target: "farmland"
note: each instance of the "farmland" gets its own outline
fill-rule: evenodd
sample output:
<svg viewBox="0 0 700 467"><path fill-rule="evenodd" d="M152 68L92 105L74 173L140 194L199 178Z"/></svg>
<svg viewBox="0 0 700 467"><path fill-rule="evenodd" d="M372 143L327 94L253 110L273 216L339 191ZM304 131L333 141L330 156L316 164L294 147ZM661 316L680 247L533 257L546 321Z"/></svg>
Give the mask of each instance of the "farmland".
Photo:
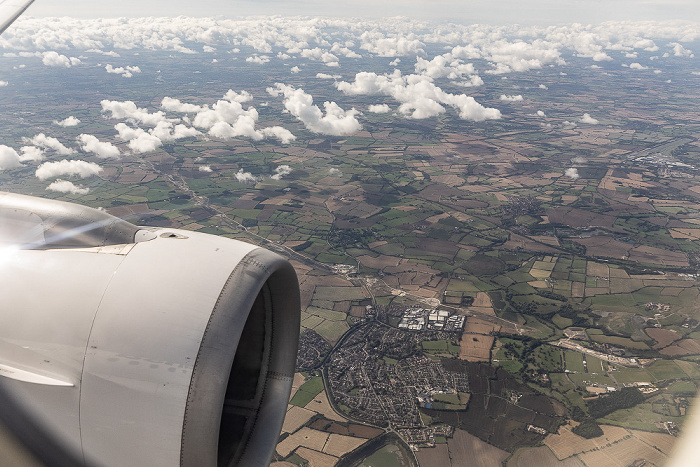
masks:
<svg viewBox="0 0 700 467"><path fill-rule="evenodd" d="M101 66L63 68L70 84L56 90L54 76L35 55L3 55L7 72L27 73L2 89L4 145L22 147L39 131L72 145L84 131L112 140L122 157L103 159L77 146L70 155L99 163L101 171L78 182L83 189L65 193L46 190L48 182L36 178L37 160L0 170L2 190L82 203L142 225L219 235L266 247L288 259L298 275L301 303L300 342L294 387L275 458L286 465L376 464L415 465L409 445L416 447L421 464L458 466L468 452L481 452L510 466L634 463L636 454L653 464L663 462L700 382L700 150L696 77L689 75L667 44L663 52L634 51L653 71L618 64L630 45L618 44L614 59L593 62L581 52L563 48L555 63L521 71L493 69L488 53L469 60L482 84L469 87L438 72L425 85L439 84L441 94L471 98L499 111L501 118L469 120L449 104L428 118L412 114L392 96L344 93L340 82L355 90L347 63L387 80L398 69L397 81L418 73L423 54L431 59L453 48L423 27L420 51L401 58L374 54L364 40L337 39L349 33L319 21L298 33L321 47L352 42L360 57L344 57L335 77L327 78L328 66L275 45L266 65L249 37L235 39L238 51L203 63L199 52L173 58L170 51L134 50L134 61L147 57L155 63L127 88L106 80ZM258 132L228 138L198 130L187 138L173 138L142 153L114 134L116 124L138 125L138 119L121 122L100 107L102 98L129 101L151 118L167 111L160 105L166 94L197 105L242 105L264 131L281 125L295 136L286 143ZM359 122L352 134L328 134L314 130L290 112L283 97L267 90L275 82L304 89L317 105L335 103ZM644 393L643 401L592 419L591 405L632 387ZM588 440L571 431L579 422L601 425L604 435ZM81 118L80 127L59 127L67 112ZM41 153L49 161L65 156L46 146ZM85 62L107 60L97 52L85 52ZM380 102L392 110L381 114L369 110ZM196 120L182 111L170 123ZM242 102L220 99L231 88ZM411 312L416 316L403 328L398 325ZM520 100L499 99L517 92ZM511 44L529 44L524 35Z"/></svg>

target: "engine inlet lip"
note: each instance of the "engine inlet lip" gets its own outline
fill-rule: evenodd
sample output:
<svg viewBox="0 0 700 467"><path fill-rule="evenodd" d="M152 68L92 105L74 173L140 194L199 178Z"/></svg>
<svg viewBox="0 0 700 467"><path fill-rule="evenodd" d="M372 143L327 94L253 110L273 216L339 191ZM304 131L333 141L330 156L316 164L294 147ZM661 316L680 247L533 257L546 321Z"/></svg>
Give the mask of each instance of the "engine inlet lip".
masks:
<svg viewBox="0 0 700 467"><path fill-rule="evenodd" d="M300 301L297 277L291 264L279 255L263 249L256 249L247 254L234 269L223 288L209 319L194 365L183 421L180 466L217 466L218 440L226 389L230 378L236 378L230 372L243 329L252 306L260 290L266 285L270 293L272 312L272 338L264 384L264 390L252 431L244 442L245 448L237 461L242 465L267 465L276 445L284 418L291 388L298 344L300 319Z"/></svg>

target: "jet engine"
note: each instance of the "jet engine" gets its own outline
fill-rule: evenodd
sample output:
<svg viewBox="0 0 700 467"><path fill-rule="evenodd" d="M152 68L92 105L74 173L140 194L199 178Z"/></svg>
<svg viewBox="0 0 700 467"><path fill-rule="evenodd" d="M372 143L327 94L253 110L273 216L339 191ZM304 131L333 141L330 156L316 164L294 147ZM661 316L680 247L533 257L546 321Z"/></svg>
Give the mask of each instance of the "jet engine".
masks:
<svg viewBox="0 0 700 467"><path fill-rule="evenodd" d="M11 430L45 462L56 460L52 445L67 458L88 465L210 466L267 465L278 439L290 394L299 335L299 288L293 267L281 256L251 244L217 236L175 229L139 227L101 211L70 203L0 192L0 390L2 394L2 417Z"/></svg>

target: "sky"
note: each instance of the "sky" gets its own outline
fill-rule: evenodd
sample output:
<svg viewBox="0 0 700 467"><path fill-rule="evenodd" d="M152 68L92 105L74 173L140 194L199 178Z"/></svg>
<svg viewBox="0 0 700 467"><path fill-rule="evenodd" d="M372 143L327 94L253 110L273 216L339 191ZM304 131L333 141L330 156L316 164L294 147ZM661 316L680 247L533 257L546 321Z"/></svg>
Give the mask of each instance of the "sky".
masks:
<svg viewBox="0 0 700 467"><path fill-rule="evenodd" d="M122 0L118 2L97 2L93 0L74 0L67 2L60 0L37 0L26 13L32 16L70 16L82 18L108 17L171 16L219 16L232 17L252 15L287 15L358 17L406 16L414 18L473 23L504 24L528 24L597 23L610 20L663 20L700 18L700 1L696 0L436 0L354 0L339 2L329 2L325 0L300 0L294 1L272 0L218 0L202 2L192 2L188 0Z"/></svg>

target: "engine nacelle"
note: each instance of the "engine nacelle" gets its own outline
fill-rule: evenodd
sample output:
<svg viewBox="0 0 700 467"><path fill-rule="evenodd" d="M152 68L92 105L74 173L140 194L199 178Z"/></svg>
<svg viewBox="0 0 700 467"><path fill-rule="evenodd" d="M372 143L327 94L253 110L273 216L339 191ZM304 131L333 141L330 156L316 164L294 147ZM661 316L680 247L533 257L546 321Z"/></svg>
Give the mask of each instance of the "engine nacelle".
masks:
<svg viewBox="0 0 700 467"><path fill-rule="evenodd" d="M291 389L299 332L299 289L293 267L280 256L250 244L221 237L182 230L138 227L97 210L67 203L0 192L0 387L14 400L25 418L32 420L71 455L90 465L161 466L267 465L278 439Z"/></svg>

